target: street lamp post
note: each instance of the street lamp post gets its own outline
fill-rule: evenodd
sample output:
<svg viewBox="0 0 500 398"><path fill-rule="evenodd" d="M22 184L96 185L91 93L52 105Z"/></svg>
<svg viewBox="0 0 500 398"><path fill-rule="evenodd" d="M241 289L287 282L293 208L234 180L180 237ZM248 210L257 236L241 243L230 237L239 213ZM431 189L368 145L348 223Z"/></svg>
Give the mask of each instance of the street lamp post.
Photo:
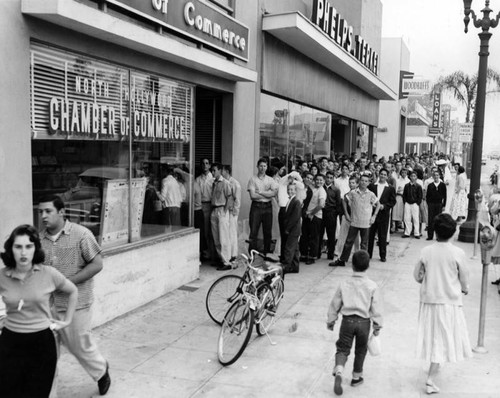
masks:
<svg viewBox="0 0 500 398"><path fill-rule="evenodd" d="M485 0L485 8L480 11L483 13L483 18L477 19L476 15L471 8L472 0L464 0L464 15L465 33L468 33L468 26L470 19L469 15L472 15L474 26L482 29L478 35L480 39L479 64L476 105L474 123L472 143L472 156L468 210L467 220L461 225L458 240L466 242L473 242L475 233L475 220L476 214L475 209L474 192L480 188L481 163L483 139L485 106L487 71L487 66L489 51L489 41L492 35L488 30L497 26L500 19L500 11L494 20L488 16L492 11L489 7L490 0Z"/></svg>

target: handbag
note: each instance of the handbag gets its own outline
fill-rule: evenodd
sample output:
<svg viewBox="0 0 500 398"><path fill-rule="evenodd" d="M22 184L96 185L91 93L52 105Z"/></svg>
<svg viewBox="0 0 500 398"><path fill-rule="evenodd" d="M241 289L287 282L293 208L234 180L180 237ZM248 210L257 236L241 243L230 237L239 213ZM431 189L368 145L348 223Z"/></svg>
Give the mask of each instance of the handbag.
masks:
<svg viewBox="0 0 500 398"><path fill-rule="evenodd" d="M369 338L368 343L368 350L371 356L377 356L381 354L381 346L380 339L378 335L377 336L372 333Z"/></svg>

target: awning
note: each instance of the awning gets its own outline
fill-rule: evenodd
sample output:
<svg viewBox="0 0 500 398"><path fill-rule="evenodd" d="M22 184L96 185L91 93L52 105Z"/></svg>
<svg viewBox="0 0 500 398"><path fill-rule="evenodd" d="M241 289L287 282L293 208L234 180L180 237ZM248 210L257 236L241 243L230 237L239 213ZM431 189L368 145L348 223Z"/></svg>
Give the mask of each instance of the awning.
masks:
<svg viewBox="0 0 500 398"><path fill-rule="evenodd" d="M432 137L426 136L406 136L405 138L405 142L408 143L425 143L434 144L434 140Z"/></svg>
<svg viewBox="0 0 500 398"><path fill-rule="evenodd" d="M233 81L252 82L257 82L257 72L234 63L225 59L182 43L166 36L125 21L106 13L73 0L22 0L22 13L56 24L81 33L166 60L186 67Z"/></svg>
<svg viewBox="0 0 500 398"><path fill-rule="evenodd" d="M358 87L373 97L380 100L397 100L397 94L392 90L381 80L330 38L302 14L297 12L278 14L269 14L264 16L262 29L295 49Z"/></svg>

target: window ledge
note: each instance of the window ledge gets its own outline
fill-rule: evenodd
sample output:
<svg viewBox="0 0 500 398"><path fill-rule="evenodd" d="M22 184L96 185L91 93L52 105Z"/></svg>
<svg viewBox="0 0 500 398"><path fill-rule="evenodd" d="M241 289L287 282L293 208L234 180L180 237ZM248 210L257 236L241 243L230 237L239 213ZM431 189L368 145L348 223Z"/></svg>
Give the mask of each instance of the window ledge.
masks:
<svg viewBox="0 0 500 398"><path fill-rule="evenodd" d="M198 230L192 227L190 227L179 231L173 232L166 234L161 235L143 239L142 240L108 248L104 248L101 255L105 258L141 248L155 245L161 243L177 239L186 236L198 233Z"/></svg>

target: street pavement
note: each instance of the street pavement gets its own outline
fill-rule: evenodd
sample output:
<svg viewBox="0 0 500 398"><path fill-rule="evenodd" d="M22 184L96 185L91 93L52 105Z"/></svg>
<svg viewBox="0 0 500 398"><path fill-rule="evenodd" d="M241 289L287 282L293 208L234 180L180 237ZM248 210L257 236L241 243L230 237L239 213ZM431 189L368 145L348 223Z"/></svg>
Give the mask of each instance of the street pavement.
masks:
<svg viewBox="0 0 500 398"><path fill-rule="evenodd" d="M278 312L278 319L269 334L275 345L265 336L260 337L254 332L246 350L237 362L225 368L217 360L216 347L220 327L210 320L205 308L205 296L212 282L224 274L243 270L220 272L209 266L202 265L199 279L140 308L94 330L99 346L109 361L112 383L107 398L144 397L325 397L334 396L332 372L339 322L333 332L327 331L325 322L327 309L337 284L352 274L350 263L345 267L328 267L328 261L324 258L311 265L301 264L300 273L287 275L285 281L285 294ZM419 299L419 285L414 281L412 273L421 249L430 243L423 239L401 239L401 233L392 234L386 264L379 261L376 250L367 274L381 286L385 323L381 333L382 355L375 357L367 356L364 371L365 383L355 388L349 386L352 367L352 356L348 361L344 383L344 397L425 397L425 378L428 365L414 356ZM487 288L487 304L485 342L486 354L475 354L472 360L442 366L437 381L441 389L440 397L466 398L500 397L500 295L490 283L497 275L490 275ZM96 385L71 355L63 351L59 363L59 383L58 396L75 398L98 396ZM464 297L464 309L472 347L476 346L477 340L482 267L479 259L469 260L471 274L470 294ZM474 245L455 241L470 257Z"/></svg>

